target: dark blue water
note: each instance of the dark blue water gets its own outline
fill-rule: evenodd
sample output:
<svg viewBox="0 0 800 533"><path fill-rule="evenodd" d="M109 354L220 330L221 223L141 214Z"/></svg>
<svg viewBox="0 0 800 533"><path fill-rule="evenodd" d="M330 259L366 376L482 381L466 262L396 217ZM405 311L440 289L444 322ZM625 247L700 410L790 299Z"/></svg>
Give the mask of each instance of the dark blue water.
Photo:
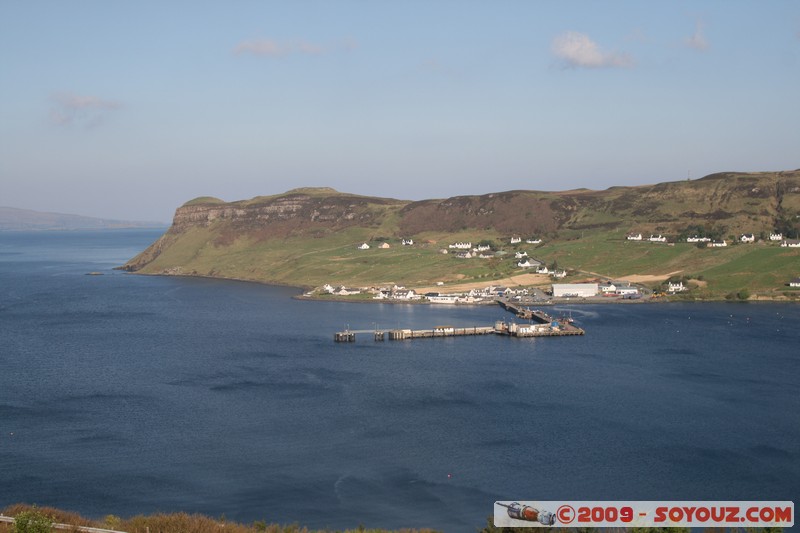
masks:
<svg viewBox="0 0 800 533"><path fill-rule="evenodd" d="M349 324L352 328L487 325L507 316L498 308L311 303L293 300L294 289L210 280L135 276L112 270L158 237L152 230L48 233L0 233L0 506L20 501L60 507L95 516L182 510L246 521L296 522L314 527L435 527L447 531L473 531L484 523L496 499L553 500L795 500L800 493L800 306L737 304L600 305L569 308L587 336L561 339L458 338L376 343L367 335L354 344L333 344L331 334Z"/></svg>

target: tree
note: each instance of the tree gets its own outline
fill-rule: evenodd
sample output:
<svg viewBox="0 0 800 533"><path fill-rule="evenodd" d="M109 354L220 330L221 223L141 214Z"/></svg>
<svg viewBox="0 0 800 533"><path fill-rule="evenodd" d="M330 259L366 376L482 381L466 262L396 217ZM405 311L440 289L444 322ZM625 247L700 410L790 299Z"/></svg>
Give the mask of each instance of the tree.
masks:
<svg viewBox="0 0 800 533"><path fill-rule="evenodd" d="M749 290L745 289L741 289L737 294L737 298L740 300L748 300L750 296Z"/></svg>

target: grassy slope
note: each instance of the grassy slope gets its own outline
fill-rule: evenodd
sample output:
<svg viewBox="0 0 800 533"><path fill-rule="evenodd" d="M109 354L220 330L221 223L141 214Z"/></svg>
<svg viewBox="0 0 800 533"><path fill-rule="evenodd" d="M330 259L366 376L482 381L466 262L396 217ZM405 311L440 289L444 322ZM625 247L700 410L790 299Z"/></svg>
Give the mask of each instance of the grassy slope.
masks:
<svg viewBox="0 0 800 533"><path fill-rule="evenodd" d="M725 248L699 248L693 244L677 243L673 246L658 243L640 242L628 242L620 233L608 233L604 235L595 235L591 238L544 245L537 253L549 262L556 260L559 265L584 271L598 273L612 278L639 274L660 275L680 271L678 275L694 278L702 277L708 284L707 289L697 292L704 297L718 298L743 289L766 294L780 293L786 290L785 283L800 274L800 249L781 248L776 244L761 243L732 245Z"/></svg>
<svg viewBox="0 0 800 533"><path fill-rule="evenodd" d="M296 237L258 241L243 236L227 246L217 246L213 243L222 227L213 225L208 228L192 228L144 269L142 273L159 273L181 264L181 269L173 273L215 276L305 286L316 286L328 283L355 285L395 283L425 285L441 280L470 279L481 279L494 276L498 277L512 270L512 261L480 260L462 260L437 252L444 245L421 242L412 247L403 247L398 240L390 240L390 249L378 249L378 242L372 242L370 250L358 250L357 245L368 240L375 233L374 229L352 228L320 238Z"/></svg>
<svg viewBox="0 0 800 533"><path fill-rule="evenodd" d="M429 234L412 247L402 247L398 241L390 241L391 249L379 249L374 241L370 250L358 250L356 245L368 239L373 230L353 228L318 239L292 238L255 242L248 238L240 238L228 246L215 246L213 242L218 228L193 228L142 271L146 273L158 273L177 265L184 265L179 273L243 279L304 286L317 286L327 283L356 286L395 283L413 286L429 285L438 281L471 280L490 280L521 271L512 256L515 249L526 250L532 256L550 263L557 260L559 267L601 274L612 278L638 274L660 275L680 271L680 275L705 279L708 288L697 293L704 297L719 298L742 289L769 294L786 290L785 283L800 273L800 250L783 248L773 244L734 245L723 249L702 249L690 244L678 243L673 246L643 242L627 242L619 232L601 233L571 241L548 243L539 247L531 245L505 246L509 254L502 260L461 260L437 251L447 243L462 239L480 240L481 234L465 232L457 235Z"/></svg>

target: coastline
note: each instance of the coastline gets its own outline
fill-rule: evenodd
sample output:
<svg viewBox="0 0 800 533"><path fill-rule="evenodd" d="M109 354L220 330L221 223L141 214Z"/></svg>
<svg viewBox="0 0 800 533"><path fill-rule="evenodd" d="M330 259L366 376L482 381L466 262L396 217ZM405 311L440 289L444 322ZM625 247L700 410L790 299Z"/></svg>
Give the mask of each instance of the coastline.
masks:
<svg viewBox="0 0 800 533"><path fill-rule="evenodd" d="M119 270L131 275L162 277L197 278L222 281L231 281L269 286L289 288L293 288L299 291L305 291L312 290L313 287L287 283L241 278L192 274L151 273L147 273L138 271L125 270L124 266L112 267L112 270Z"/></svg>
<svg viewBox="0 0 800 533"><path fill-rule="evenodd" d="M135 275L191 278L197 278L224 281L230 281L296 289L302 293L292 296L292 299L303 301L329 301L364 304L442 305L465 306L495 305L495 300L466 303L462 302L445 304L422 301L387 299L352 298L347 296L330 295L322 296L306 294L315 287L306 285L230 277L202 275L198 274L148 273L127 270L121 265L112 269ZM577 298L549 299L545 301L522 302L526 305L542 306L565 305L584 305L607 304L629 305L683 303L711 303L715 302L740 303L800 303L800 299L767 297L757 295L744 300L733 300L722 297L716 298L702 298L685 296L667 296L656 298L626 299L620 298L610 298L599 296L591 298Z"/></svg>

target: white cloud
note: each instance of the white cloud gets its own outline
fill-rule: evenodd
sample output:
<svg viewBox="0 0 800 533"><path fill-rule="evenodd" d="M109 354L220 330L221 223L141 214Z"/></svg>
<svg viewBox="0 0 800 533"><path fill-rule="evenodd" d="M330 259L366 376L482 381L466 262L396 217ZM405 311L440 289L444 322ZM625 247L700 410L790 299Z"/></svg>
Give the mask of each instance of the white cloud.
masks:
<svg viewBox="0 0 800 533"><path fill-rule="evenodd" d="M52 106L50 112L50 118L53 123L64 126L76 124L89 128L95 127L101 124L109 112L120 109L122 104L116 101L104 99L96 96L80 95L72 93L59 93L51 97Z"/></svg>
<svg viewBox="0 0 800 533"><path fill-rule="evenodd" d="M563 61L567 67L604 68L633 67L635 63L632 57L625 53L601 51L596 43L590 39L588 35L573 31L568 31L554 38L552 44L552 51L554 55Z"/></svg>
<svg viewBox="0 0 800 533"><path fill-rule="evenodd" d="M326 51L323 47L303 40L292 42L281 43L270 39L260 39L256 40L242 41L234 47L234 53L238 55L249 54L265 57L280 57L295 54L318 55Z"/></svg>
<svg viewBox="0 0 800 533"><path fill-rule="evenodd" d="M684 39L684 45L698 51L704 51L709 48L709 44L703 33L703 25L702 21L698 21L696 25L696 29L693 35Z"/></svg>

